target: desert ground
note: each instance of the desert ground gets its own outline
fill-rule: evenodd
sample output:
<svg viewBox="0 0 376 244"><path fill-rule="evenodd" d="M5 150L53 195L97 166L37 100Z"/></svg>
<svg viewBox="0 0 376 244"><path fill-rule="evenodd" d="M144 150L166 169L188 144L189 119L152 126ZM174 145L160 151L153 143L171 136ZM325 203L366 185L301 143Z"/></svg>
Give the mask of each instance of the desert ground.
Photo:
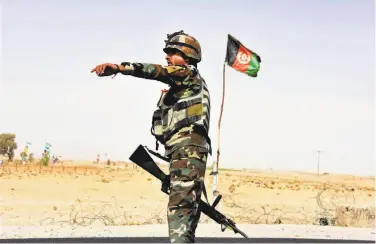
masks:
<svg viewBox="0 0 376 244"><path fill-rule="evenodd" d="M10 163L0 165L0 215L1 227L12 226L52 226L70 224L81 226L94 226L101 225L112 226L166 224L167 195L160 191L160 182L142 169L130 163L120 162L113 162L109 165L104 163L82 162L63 162L55 165L43 166L27 163L26 165ZM223 197L217 209L238 224L288 224L317 225L321 224L334 226L375 228L375 177L361 177L357 176L324 174L318 176L312 173L271 171L219 169L219 189ZM207 188L209 201L212 202L212 177L208 168L205 183ZM200 223L214 223L203 214ZM162 170L167 173L168 169L166 164L161 164Z"/></svg>

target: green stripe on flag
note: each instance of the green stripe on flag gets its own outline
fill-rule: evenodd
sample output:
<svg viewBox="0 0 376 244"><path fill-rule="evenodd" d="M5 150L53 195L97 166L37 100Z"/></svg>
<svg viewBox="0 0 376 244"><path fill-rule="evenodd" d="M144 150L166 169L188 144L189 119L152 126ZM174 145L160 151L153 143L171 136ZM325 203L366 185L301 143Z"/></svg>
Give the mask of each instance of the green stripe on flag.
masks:
<svg viewBox="0 0 376 244"><path fill-rule="evenodd" d="M252 77L257 77L257 74L260 68L260 64L257 58L255 53L254 55L253 53L252 58L246 71L244 72L248 75Z"/></svg>

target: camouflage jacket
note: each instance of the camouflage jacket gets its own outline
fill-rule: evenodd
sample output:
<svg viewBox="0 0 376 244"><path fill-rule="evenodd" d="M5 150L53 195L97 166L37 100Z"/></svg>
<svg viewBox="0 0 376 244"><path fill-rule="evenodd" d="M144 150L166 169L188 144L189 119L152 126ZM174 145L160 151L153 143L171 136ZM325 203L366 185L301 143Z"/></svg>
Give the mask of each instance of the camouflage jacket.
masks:
<svg viewBox="0 0 376 244"><path fill-rule="evenodd" d="M202 82L205 82L201 76L197 75L198 71L194 66L164 66L156 64L144 63L133 63L125 62L121 64L125 67L125 71L121 74L128 75L140 78L155 80L162 82L170 86L170 89L174 90L173 96L178 100L188 97L195 93L201 89ZM206 132L205 135L194 133L192 125L181 129L172 135L165 143L165 155L167 156L180 147L188 145L195 145L206 149L211 154L210 138Z"/></svg>

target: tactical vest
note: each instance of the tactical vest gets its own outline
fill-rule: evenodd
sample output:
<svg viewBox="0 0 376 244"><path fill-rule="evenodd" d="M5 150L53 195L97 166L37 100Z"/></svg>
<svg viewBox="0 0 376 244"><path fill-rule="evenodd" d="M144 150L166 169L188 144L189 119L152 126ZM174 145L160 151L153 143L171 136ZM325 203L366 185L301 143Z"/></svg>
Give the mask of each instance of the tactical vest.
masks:
<svg viewBox="0 0 376 244"><path fill-rule="evenodd" d="M173 88L167 91L162 91L162 93L158 103L157 102L158 109L154 111L152 121L151 133L156 137L156 148L158 151L158 141L164 145L169 138L180 129L186 126L193 124L199 134L205 136L210 145L210 140L208 136L210 119L210 95L206 83L202 79L201 88L198 93L182 99L180 99L170 104L166 100L170 100L174 92Z"/></svg>

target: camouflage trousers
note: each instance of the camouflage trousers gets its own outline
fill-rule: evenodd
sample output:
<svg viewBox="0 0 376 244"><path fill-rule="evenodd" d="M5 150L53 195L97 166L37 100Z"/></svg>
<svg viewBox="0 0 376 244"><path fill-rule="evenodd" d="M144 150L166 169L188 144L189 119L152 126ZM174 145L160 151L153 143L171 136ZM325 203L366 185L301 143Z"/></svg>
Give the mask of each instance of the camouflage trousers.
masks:
<svg viewBox="0 0 376 244"><path fill-rule="evenodd" d="M170 243L191 243L195 242L195 233L199 219L201 214L198 210L198 206L201 198L202 188L205 176L207 156L207 149L195 146L184 146L172 153L170 163L171 182L170 183L170 192L167 213Z"/></svg>

